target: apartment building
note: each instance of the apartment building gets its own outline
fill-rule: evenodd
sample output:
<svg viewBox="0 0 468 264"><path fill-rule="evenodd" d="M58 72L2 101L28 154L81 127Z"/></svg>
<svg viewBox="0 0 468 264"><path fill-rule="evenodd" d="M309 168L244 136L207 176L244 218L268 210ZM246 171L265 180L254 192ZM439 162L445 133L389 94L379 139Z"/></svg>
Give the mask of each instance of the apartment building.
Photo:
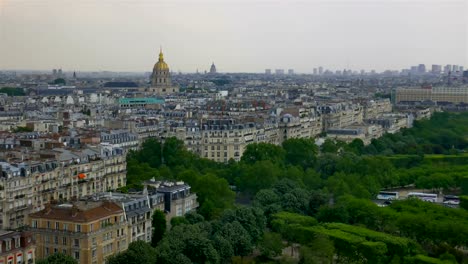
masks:
<svg viewBox="0 0 468 264"><path fill-rule="evenodd" d="M34 161L0 162L1 169L0 182L0 228L18 228L27 224L28 214L42 210L46 204L52 200L60 201L71 200L80 197L110 190L114 190L126 184L126 160L125 151L108 144L103 143L98 146L76 151L71 149L57 148L51 151L41 151L35 154Z"/></svg>
<svg viewBox="0 0 468 264"><path fill-rule="evenodd" d="M71 203L57 204L49 204L41 211L31 214L29 219L30 227L30 231L35 239L36 243L36 254L38 259L42 259L52 254L60 252L73 257L81 264L100 263L105 263L106 258L112 255L125 250L128 248L128 226L125 216L124 210L117 204L111 201L103 200L105 201L76 201Z"/></svg>
<svg viewBox="0 0 468 264"><path fill-rule="evenodd" d="M15 263L20 264L34 264L36 261L36 246L34 242L34 238L30 232L21 232L0 230L0 264L11 264Z"/></svg>
<svg viewBox="0 0 468 264"><path fill-rule="evenodd" d="M139 146L138 135L132 133L127 130L111 130L108 132L101 132L101 142L103 142L108 143L127 150L137 150Z"/></svg>
<svg viewBox="0 0 468 264"><path fill-rule="evenodd" d="M370 144L372 139L380 137L383 135L383 129L381 125L356 125L340 128L331 128L327 130L327 137L330 138L343 141L349 143L355 139L361 139L364 143L366 145Z"/></svg>
<svg viewBox="0 0 468 264"><path fill-rule="evenodd" d="M128 227L128 243L141 240L141 241L150 242L152 233L151 217L155 209L160 209L164 207L164 199L163 194L159 195L160 198L155 200L153 205L150 201L153 198L146 193L138 194L126 194L111 192L107 192L91 196L88 200L99 201L108 200L117 203L122 207ZM153 210L152 204L154 208Z"/></svg>
<svg viewBox="0 0 468 264"><path fill-rule="evenodd" d="M392 111L392 105L390 100L388 99L378 99L376 100L370 100L365 102L364 105L364 111L363 118L365 119L369 119L376 118L385 113L391 113Z"/></svg>
<svg viewBox="0 0 468 264"><path fill-rule="evenodd" d="M468 87L462 87L436 87L414 88L398 88L393 92L394 96L395 103L399 104L400 103L423 102L428 101L440 103L451 103L453 104L468 103Z"/></svg>
<svg viewBox="0 0 468 264"><path fill-rule="evenodd" d="M350 126L354 124L361 124L363 121L364 112L362 106L358 104L354 104L350 103L341 102L339 103L319 105L317 109L321 113L323 121L323 127L325 131L329 128L340 128Z"/></svg>
<svg viewBox="0 0 468 264"><path fill-rule="evenodd" d="M195 210L199 205L197 199L197 195L191 192L191 187L187 184L181 181L175 182L163 182L152 180L144 182L145 188L153 189L150 205L155 210L161 208L154 205L163 199L164 203L164 210L163 210L166 214L166 220L169 222L172 217L178 216L182 216L191 211ZM162 194L163 198L161 198L160 194Z"/></svg>

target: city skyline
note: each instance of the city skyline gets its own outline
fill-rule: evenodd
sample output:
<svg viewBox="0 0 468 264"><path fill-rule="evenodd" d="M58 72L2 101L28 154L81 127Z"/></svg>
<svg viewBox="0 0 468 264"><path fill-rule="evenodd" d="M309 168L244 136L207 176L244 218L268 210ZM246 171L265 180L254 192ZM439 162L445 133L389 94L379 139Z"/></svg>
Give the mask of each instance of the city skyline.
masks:
<svg viewBox="0 0 468 264"><path fill-rule="evenodd" d="M371 71L398 70L423 63L429 67L433 64L454 64L466 66L468 61L467 42L467 22L464 16L468 10L466 1L439 2L435 1L414 1L407 3L400 1L331 1L293 2L288 4L266 1L242 2L224 1L220 2L206 1L199 3L192 1L161 2L139 1L82 1L78 3L71 1L44 0L39 3L7 0L0 2L0 70L47 70L60 67L66 71L100 71L149 72L157 59L161 44L171 71L191 72L208 70L213 61L220 72L262 72L266 69L293 69L298 73L312 73L314 68L321 66L328 69L339 70L346 69Z"/></svg>

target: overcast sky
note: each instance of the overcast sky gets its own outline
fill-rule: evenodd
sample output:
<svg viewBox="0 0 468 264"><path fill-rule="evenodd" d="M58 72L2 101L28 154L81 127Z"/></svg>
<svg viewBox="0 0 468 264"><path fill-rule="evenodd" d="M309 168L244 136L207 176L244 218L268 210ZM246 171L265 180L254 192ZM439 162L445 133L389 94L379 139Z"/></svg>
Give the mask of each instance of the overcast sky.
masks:
<svg viewBox="0 0 468 264"><path fill-rule="evenodd" d="M419 64L456 64L468 66L468 0L450 1L421 0L417 1L389 0L266 1L254 0L235 1L119 0L0 0L0 69L41 69L61 68L67 71L96 71L100 70L121 71L150 71L157 59L159 47L163 47L166 61L173 71L191 72L208 70L213 61L221 72L263 72L265 68L292 68L299 72L312 72L313 68L320 66L332 69L400 69Z"/></svg>

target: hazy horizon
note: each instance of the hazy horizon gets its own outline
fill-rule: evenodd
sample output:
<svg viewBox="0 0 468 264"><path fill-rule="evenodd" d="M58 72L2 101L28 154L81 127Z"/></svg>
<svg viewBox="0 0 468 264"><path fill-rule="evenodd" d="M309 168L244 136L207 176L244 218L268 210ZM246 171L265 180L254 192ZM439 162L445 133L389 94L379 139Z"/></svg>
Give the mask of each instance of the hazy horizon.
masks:
<svg viewBox="0 0 468 264"><path fill-rule="evenodd" d="M149 72L156 61L160 45L172 71L188 73L208 70L213 61L220 72L262 72L266 69L293 69L299 73L308 73L320 66L334 70L350 69L355 70L397 70L422 63L428 68L433 64L455 64L468 67L468 1L408 1L388 0L366 1L290 1L286 2L266 1L157 1L135 0L131 1L107 0L96 1L88 0L77 1L65 0L0 0L0 70L49 70L60 67L65 71Z"/></svg>

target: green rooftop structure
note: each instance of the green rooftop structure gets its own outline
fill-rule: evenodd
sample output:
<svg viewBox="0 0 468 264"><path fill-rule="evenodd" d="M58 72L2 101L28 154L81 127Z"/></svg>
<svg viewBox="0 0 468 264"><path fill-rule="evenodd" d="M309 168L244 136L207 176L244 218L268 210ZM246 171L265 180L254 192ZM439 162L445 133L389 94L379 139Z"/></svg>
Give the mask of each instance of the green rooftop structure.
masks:
<svg viewBox="0 0 468 264"><path fill-rule="evenodd" d="M120 98L119 101L119 106L122 108L136 108L141 107L143 108L150 105L161 105L165 103L165 100L160 98L153 98L150 97L146 98Z"/></svg>

